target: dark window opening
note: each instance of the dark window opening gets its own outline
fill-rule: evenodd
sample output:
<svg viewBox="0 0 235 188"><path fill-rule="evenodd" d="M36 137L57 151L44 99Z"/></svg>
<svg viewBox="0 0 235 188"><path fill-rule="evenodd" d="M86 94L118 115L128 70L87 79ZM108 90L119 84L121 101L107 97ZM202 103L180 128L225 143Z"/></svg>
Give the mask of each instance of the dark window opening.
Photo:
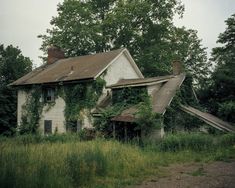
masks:
<svg viewBox="0 0 235 188"><path fill-rule="evenodd" d="M77 121L68 121L66 124L67 133L68 132L79 132L81 130L82 126L81 121L79 120Z"/></svg>
<svg viewBox="0 0 235 188"><path fill-rule="evenodd" d="M44 134L52 134L52 120L44 120Z"/></svg>
<svg viewBox="0 0 235 188"><path fill-rule="evenodd" d="M55 99L55 89L53 88L46 88L44 91L44 101L47 102L53 102Z"/></svg>

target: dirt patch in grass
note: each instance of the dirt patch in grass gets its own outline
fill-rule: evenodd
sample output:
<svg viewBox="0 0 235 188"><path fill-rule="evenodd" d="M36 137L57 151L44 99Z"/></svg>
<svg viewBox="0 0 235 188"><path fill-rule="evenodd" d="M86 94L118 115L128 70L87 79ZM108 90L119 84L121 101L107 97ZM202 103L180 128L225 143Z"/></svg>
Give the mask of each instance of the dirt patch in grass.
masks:
<svg viewBox="0 0 235 188"><path fill-rule="evenodd" d="M235 188L235 161L231 161L229 162L222 162L200 163L196 163L182 164L172 165L168 167L162 167L161 170L165 171L166 177L155 177L148 180L139 185L134 186L133 188L190 188L197 188L201 187L206 188Z"/></svg>

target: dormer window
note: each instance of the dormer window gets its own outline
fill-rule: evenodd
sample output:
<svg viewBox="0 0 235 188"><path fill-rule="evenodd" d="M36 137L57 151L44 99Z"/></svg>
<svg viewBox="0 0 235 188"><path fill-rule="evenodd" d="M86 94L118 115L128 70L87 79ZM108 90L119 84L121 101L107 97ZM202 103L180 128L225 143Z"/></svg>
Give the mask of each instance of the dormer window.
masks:
<svg viewBox="0 0 235 188"><path fill-rule="evenodd" d="M44 91L44 101L47 102L53 102L55 99L55 89L53 88L46 88Z"/></svg>

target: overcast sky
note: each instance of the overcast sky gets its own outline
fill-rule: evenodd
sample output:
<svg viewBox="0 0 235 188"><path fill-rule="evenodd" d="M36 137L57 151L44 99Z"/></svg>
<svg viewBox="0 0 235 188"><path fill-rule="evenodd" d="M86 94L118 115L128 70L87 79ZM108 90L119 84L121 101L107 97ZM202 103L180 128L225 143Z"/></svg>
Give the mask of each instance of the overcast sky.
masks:
<svg viewBox="0 0 235 188"><path fill-rule="evenodd" d="M2 43L6 46L12 44L13 46L17 46L21 49L24 56L30 57L37 66L41 64L41 60L37 58L43 54L39 49L41 45L41 39L36 38L40 34L45 34L47 28L50 28L50 19L57 14L56 10L58 2L63 2L63 0L0 0L0 43ZM208 48L208 53L214 47L216 46L216 41L219 34L225 30L225 25L224 20L235 13L235 0L181 0L185 5L185 11L183 19L180 20L176 18L174 23L178 26L185 26L186 28L198 30L198 35L202 40L203 45Z"/></svg>

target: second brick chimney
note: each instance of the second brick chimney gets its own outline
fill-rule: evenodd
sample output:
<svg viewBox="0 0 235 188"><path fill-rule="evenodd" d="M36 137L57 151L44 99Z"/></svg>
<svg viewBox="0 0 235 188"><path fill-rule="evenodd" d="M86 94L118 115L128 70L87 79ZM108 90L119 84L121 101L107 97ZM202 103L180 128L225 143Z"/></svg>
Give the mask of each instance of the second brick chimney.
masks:
<svg viewBox="0 0 235 188"><path fill-rule="evenodd" d="M178 75L183 72L183 68L181 62L176 60L172 62L173 75Z"/></svg>
<svg viewBox="0 0 235 188"><path fill-rule="evenodd" d="M47 64L51 64L57 61L57 60L65 58L65 56L63 50L62 51L59 47L51 46L48 48L48 51Z"/></svg>

